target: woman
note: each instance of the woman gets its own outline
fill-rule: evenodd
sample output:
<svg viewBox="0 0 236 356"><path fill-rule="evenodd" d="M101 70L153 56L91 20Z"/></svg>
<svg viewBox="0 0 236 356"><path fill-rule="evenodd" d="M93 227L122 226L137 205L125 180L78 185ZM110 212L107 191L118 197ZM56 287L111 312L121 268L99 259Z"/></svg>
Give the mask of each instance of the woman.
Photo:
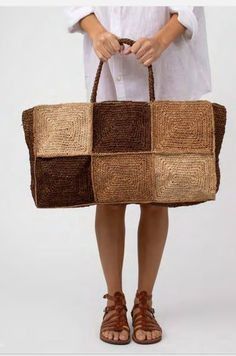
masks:
<svg viewBox="0 0 236 356"><path fill-rule="evenodd" d="M88 99L91 93L94 78L100 60L108 63L103 68L100 80L97 101L110 100L135 100L148 101L147 78L147 67L152 64L154 73L156 100L195 100L211 90L211 81L207 45L204 12L203 8L186 6L170 7L146 7L114 6L89 7L81 6L66 9L69 23L68 28L70 33L78 32L84 35L84 60L85 76ZM124 251L125 227L124 221L125 217L126 204L98 204L96 208L95 228L100 257L107 286L107 292L103 297L108 299L100 330L100 338L107 343L124 344L130 342L130 330L127 319L127 310L125 296L122 289L122 270ZM165 244L168 231L168 208L149 203L139 205L141 212L138 230L138 256L139 268L138 283L133 307L131 313L134 330L132 337L135 342L148 344L160 341L162 337L162 330L155 317L152 302L152 294ZM130 38L135 41L133 45L126 47L118 43L118 38Z"/></svg>

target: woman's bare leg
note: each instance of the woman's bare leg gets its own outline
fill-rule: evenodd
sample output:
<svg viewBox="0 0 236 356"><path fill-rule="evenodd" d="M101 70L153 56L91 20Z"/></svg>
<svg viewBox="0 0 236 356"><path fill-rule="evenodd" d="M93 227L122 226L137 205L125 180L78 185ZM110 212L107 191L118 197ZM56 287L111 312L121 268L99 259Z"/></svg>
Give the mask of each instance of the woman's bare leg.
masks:
<svg viewBox="0 0 236 356"><path fill-rule="evenodd" d="M96 206L95 227L96 235L100 258L106 282L107 286L107 292L112 295L117 291L122 291L122 273L125 239L125 216L126 204L99 204ZM103 336L116 340L120 339L125 340L128 338L128 332L124 330L120 332L105 331ZM113 301L107 300L107 306L114 305ZM105 318L109 318L114 311L109 311Z"/></svg>
<svg viewBox="0 0 236 356"><path fill-rule="evenodd" d="M138 291L145 290L150 294L151 294L155 283L161 260L167 236L169 222L168 211L168 207L159 206L154 204L140 204L141 214L138 229L138 260L139 264L138 287ZM142 330L138 330L135 336L141 340L155 338L159 336L159 331L146 332ZM139 311L138 307L134 312L135 313ZM152 305L152 301L150 299L150 306ZM136 297L134 302L137 302Z"/></svg>

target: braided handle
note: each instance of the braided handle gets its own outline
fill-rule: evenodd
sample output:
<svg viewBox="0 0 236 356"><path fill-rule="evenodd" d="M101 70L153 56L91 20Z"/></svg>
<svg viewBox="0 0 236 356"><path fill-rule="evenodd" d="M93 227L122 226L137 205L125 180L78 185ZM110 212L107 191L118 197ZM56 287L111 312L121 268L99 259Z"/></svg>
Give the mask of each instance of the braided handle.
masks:
<svg viewBox="0 0 236 356"><path fill-rule="evenodd" d="M94 82L90 99L90 102L94 103L96 100L97 93L99 80L100 78L102 67L104 62L101 59L96 73L96 74ZM148 68L148 73L149 91L149 95L150 101L155 101L154 84L154 79L152 65L150 65L146 68ZM126 44L131 46L133 45L135 41L127 38L120 38L118 40L120 44Z"/></svg>

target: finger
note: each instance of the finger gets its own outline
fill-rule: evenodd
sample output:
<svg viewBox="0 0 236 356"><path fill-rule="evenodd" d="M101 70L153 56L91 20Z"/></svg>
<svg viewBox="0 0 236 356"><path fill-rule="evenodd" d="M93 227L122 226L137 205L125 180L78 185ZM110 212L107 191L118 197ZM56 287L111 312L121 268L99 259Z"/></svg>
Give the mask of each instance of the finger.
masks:
<svg viewBox="0 0 236 356"><path fill-rule="evenodd" d="M131 47L131 52L136 54L137 52L141 47L142 46L142 42L140 41L136 41Z"/></svg>
<svg viewBox="0 0 236 356"><path fill-rule="evenodd" d="M150 58L154 56L153 55L152 51L149 51L147 52L139 58L138 59L139 62L143 63Z"/></svg>
<svg viewBox="0 0 236 356"><path fill-rule="evenodd" d="M103 44L102 48L99 50L103 50L104 54L106 53L106 57L108 55L112 56L113 54L113 49L109 41L110 40L106 40Z"/></svg>
<svg viewBox="0 0 236 356"><path fill-rule="evenodd" d="M110 40L110 44L113 51L113 53L120 51L120 50L122 47L116 38L114 38Z"/></svg>
<svg viewBox="0 0 236 356"><path fill-rule="evenodd" d="M125 48L123 44L121 44L120 47L119 52L122 53L124 52Z"/></svg>
<svg viewBox="0 0 236 356"><path fill-rule="evenodd" d="M106 59L107 60L113 55L108 51L106 51L108 50L104 47L100 48L99 50L101 53Z"/></svg>
<svg viewBox="0 0 236 356"><path fill-rule="evenodd" d="M154 60L155 59L151 58L149 59L143 63L145 66L148 66L152 64Z"/></svg>
<svg viewBox="0 0 236 356"><path fill-rule="evenodd" d="M112 55L116 52L115 51L109 39L108 38L104 45L104 47L109 54Z"/></svg>
<svg viewBox="0 0 236 356"><path fill-rule="evenodd" d="M100 51L96 50L96 55L97 53L98 58L104 62L105 61L107 61L106 57L102 55L102 53Z"/></svg>
<svg viewBox="0 0 236 356"><path fill-rule="evenodd" d="M136 53L136 58L138 59L142 57L146 53L150 50L150 48L149 44L143 44L140 48Z"/></svg>

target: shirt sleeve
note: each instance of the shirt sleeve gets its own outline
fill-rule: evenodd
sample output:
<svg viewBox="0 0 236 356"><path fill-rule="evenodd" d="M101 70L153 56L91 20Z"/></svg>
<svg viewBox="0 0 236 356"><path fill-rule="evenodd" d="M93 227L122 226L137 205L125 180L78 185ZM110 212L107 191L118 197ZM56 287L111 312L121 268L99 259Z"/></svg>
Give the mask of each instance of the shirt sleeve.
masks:
<svg viewBox="0 0 236 356"><path fill-rule="evenodd" d="M79 24L79 21L84 17L94 12L94 8L91 6L73 6L69 7L64 10L67 20L68 27L67 27L69 32L71 33L78 32L82 34L86 33L85 32L81 27Z"/></svg>
<svg viewBox="0 0 236 356"><path fill-rule="evenodd" d="M198 22L193 10L193 6L170 6L168 7L170 15L171 14L176 13L178 14L178 20L182 25L186 27L186 29L183 35L185 38L190 40L192 39L196 36L198 29Z"/></svg>

